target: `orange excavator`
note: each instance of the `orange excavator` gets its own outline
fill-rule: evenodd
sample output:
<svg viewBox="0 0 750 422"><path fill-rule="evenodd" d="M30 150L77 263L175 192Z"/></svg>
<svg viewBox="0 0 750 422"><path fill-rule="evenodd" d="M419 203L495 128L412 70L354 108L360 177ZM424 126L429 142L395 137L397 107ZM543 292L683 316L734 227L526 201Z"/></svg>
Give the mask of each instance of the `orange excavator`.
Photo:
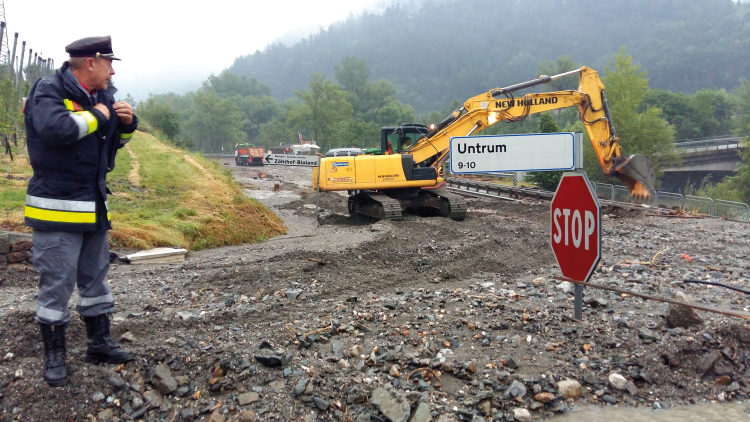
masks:
<svg viewBox="0 0 750 422"><path fill-rule="evenodd" d="M442 168L449 155L450 137L473 135L500 121L519 121L531 114L577 106L580 118L585 125L604 174L618 177L627 185L633 198L640 201L647 201L654 189L655 177L654 166L650 159L642 154L624 155L612 121L604 90L604 86L596 71L585 66L576 70L552 76L542 76L537 79L506 87L494 89L466 100L461 107L433 128L415 124L381 130L381 151L385 151L385 155L365 155L355 151L342 155L339 150L335 155L321 158L319 167L313 170L313 187L321 191L349 191L348 209L350 213L359 213L382 219L401 219L403 210L410 208L429 208L455 220L464 220L467 211L461 197L440 186L444 180ZM579 89L515 96L516 92L578 73L579 77Z"/></svg>

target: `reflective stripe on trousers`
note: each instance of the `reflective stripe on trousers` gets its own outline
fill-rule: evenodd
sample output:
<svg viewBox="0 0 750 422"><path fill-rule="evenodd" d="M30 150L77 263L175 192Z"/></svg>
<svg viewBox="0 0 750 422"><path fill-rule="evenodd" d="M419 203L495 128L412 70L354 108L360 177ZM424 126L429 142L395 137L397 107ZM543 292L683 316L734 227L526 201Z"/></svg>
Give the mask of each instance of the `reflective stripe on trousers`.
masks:
<svg viewBox="0 0 750 422"><path fill-rule="evenodd" d="M34 266L40 273L38 304L36 317L37 321L53 325L66 323L71 319L68 306L74 287L78 286L80 298L77 309L82 316L95 316L111 311L115 304L109 288L105 282L109 266L109 253L106 230L86 232L55 232L34 230L32 239L34 244L32 249Z"/></svg>

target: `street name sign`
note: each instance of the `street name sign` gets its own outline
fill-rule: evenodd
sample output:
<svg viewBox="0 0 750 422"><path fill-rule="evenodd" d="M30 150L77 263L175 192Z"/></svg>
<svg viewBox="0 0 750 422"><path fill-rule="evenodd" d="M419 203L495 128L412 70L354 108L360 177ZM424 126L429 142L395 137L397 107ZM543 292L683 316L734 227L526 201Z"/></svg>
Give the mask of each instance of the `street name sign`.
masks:
<svg viewBox="0 0 750 422"><path fill-rule="evenodd" d="M278 154L267 154L264 161L264 165L277 165L296 166L317 167L319 162L319 157L311 155L300 155Z"/></svg>
<svg viewBox="0 0 750 422"><path fill-rule="evenodd" d="M601 207L585 173L564 173L553 198L551 204L551 234L550 243L563 276L578 281L588 281L601 257Z"/></svg>
<svg viewBox="0 0 750 422"><path fill-rule="evenodd" d="M523 171L538 171L571 170L575 169L575 137L573 133L543 133L539 134L452 137L450 141L450 173L459 174Z"/></svg>

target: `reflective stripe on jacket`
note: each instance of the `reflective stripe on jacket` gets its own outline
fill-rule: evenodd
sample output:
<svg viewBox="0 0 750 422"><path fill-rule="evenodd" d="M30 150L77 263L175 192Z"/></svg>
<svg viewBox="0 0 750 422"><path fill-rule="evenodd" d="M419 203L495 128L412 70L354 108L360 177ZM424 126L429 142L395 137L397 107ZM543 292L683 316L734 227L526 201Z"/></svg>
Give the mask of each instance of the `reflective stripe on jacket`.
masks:
<svg viewBox="0 0 750 422"><path fill-rule="evenodd" d="M137 126L138 120L134 115L132 125L123 125L112 108L116 89L111 85L105 90L97 91L94 97L88 95L68 69L70 65L66 62L55 74L39 80L33 85L26 104L25 119L29 156L34 173L28 185L25 212L25 224L36 229L56 231L78 231L107 230L111 228L106 199L106 174L114 168L116 152L130 139ZM110 108L110 119L106 120L101 112L93 108L98 102Z"/></svg>

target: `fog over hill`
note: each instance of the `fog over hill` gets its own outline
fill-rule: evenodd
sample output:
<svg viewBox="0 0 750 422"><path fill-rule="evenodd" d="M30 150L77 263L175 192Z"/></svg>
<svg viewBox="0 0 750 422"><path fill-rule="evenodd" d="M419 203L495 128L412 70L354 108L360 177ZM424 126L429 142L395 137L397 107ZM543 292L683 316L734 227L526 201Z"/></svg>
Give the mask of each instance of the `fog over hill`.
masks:
<svg viewBox="0 0 750 422"><path fill-rule="evenodd" d="M656 2L645 0L536 0L480 0L440 1L434 0L387 6L382 12L366 12L324 28L291 44L286 36L261 51L237 58L229 70L269 85L275 97L282 101L307 86L312 72L320 72L333 79L333 68L349 55L364 59L371 71L371 79L385 78L397 84L400 99L421 111L445 108L455 97L460 100L495 87L509 85L536 77L539 63L568 55L580 65L586 65L602 72L623 44L648 73L652 87L688 93L703 89L735 88L742 78L750 77L746 61L750 54L750 3L730 0L665 0Z"/></svg>

